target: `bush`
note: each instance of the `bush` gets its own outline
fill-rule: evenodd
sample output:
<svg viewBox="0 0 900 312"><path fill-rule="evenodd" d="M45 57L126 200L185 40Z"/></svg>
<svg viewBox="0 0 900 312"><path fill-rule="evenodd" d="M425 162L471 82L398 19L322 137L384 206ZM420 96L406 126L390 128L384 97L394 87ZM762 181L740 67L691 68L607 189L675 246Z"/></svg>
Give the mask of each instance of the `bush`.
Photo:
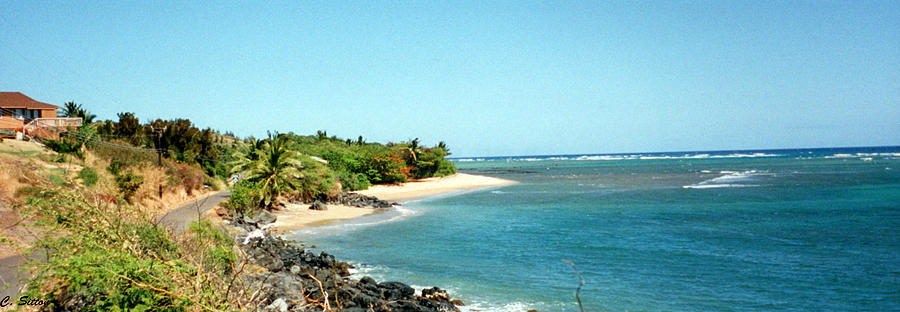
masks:
<svg viewBox="0 0 900 312"><path fill-rule="evenodd" d="M123 166L121 162L117 160L112 160L106 169L108 172L116 176L118 175Z"/></svg>
<svg viewBox="0 0 900 312"><path fill-rule="evenodd" d="M254 210L261 207L260 189L256 184L249 181L241 181L236 183L232 189L232 193L228 200L223 205L227 210L243 214L248 214Z"/></svg>
<svg viewBox="0 0 900 312"><path fill-rule="evenodd" d="M134 173L130 171L116 176L116 181L119 191L125 200L130 202L131 198L141 185L143 181L143 177Z"/></svg>
<svg viewBox="0 0 900 312"><path fill-rule="evenodd" d="M367 189L371 184L365 174L359 173L353 173L346 171L338 171L338 177L341 183L342 189L345 191L350 191Z"/></svg>
<svg viewBox="0 0 900 312"><path fill-rule="evenodd" d="M440 177L452 175L456 173L457 169L454 163L450 161L445 159L438 160L438 169L434 172L433 176Z"/></svg>
<svg viewBox="0 0 900 312"><path fill-rule="evenodd" d="M96 172L93 168L86 166L79 172L78 177L82 179L84 185L88 187L95 185L99 178L98 174Z"/></svg>
<svg viewBox="0 0 900 312"><path fill-rule="evenodd" d="M366 168L365 173L369 181L376 184L383 183L389 184L407 182L407 177L404 171L404 161L398 156L392 153L384 152L380 154L372 157L365 164Z"/></svg>
<svg viewBox="0 0 900 312"><path fill-rule="evenodd" d="M301 169L301 178L297 180L294 192L294 196L302 200L310 200L316 198L327 197L334 194L338 191L335 183L336 179L334 172L324 165L307 157L302 157L301 163L304 165Z"/></svg>
<svg viewBox="0 0 900 312"><path fill-rule="evenodd" d="M189 230L195 234L194 239L198 242L204 243L205 251L202 255L201 262L205 268L211 270L225 272L225 274L230 274L232 269L231 264L236 261L236 256L229 247L234 244L229 235L220 229L216 228L208 221L202 219L192 222L189 226Z"/></svg>
<svg viewBox="0 0 900 312"><path fill-rule="evenodd" d="M44 140L44 145L55 152L62 154L73 154L79 157L82 157L79 150L81 143L71 137L67 137L63 136L57 140Z"/></svg>

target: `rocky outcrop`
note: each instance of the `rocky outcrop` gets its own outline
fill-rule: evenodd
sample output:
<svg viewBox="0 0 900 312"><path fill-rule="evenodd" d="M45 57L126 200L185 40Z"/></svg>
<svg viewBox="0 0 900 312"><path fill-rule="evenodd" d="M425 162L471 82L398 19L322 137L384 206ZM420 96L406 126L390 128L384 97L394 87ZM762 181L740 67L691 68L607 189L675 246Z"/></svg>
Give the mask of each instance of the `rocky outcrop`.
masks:
<svg viewBox="0 0 900 312"><path fill-rule="evenodd" d="M450 302L450 298L447 292L436 287L423 290L422 295L417 295L412 287L400 282L392 281L379 283L369 276L356 280L348 279L350 265L337 260L327 253L314 254L295 244L290 244L280 238L268 235L251 238L241 247L251 262L265 268L268 272L247 275L248 282L262 284L264 296L260 302L259 308L264 311L321 311L327 302L328 306L335 311L427 311L458 312L458 308Z"/></svg>
<svg viewBox="0 0 900 312"><path fill-rule="evenodd" d="M250 215L239 213L235 213L229 216L232 226L236 227L248 232L252 231L259 228L263 228L264 226L275 222L276 216L268 211L262 210Z"/></svg>
<svg viewBox="0 0 900 312"><path fill-rule="evenodd" d="M367 196L355 193L346 192L328 199L327 198L327 203L358 207L388 208L394 205L400 205L397 203L384 201L372 196Z"/></svg>
<svg viewBox="0 0 900 312"><path fill-rule="evenodd" d="M309 209L314 210L327 210L327 205L320 201L316 201L310 205Z"/></svg>

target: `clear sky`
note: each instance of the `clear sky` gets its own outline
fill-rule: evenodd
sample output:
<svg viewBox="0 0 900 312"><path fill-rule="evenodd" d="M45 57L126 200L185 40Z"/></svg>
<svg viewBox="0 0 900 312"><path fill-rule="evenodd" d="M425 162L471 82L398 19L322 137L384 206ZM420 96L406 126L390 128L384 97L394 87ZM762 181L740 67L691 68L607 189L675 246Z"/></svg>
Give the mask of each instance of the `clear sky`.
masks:
<svg viewBox="0 0 900 312"><path fill-rule="evenodd" d="M0 6L0 91L20 91L38 100L58 105L73 99L103 119L115 119L116 112L131 111L144 121L153 118L188 118L199 126L231 131L240 136L262 136L268 130L309 134L323 128L333 135L385 142L419 138L428 146L444 139L455 156L519 155L889 145L900 145L900 1L696 1L548 2L514 1L402 1L305 1L224 3L120 1L1 1Z"/></svg>

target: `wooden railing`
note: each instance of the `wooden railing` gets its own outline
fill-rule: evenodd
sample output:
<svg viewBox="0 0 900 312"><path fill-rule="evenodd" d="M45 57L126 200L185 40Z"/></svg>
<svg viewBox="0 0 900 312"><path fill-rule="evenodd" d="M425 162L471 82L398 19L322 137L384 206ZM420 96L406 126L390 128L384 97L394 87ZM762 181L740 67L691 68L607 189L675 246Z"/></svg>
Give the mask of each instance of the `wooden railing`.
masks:
<svg viewBox="0 0 900 312"><path fill-rule="evenodd" d="M82 118L78 117L74 118L37 118L32 120L23 127L24 134L29 135L48 136L58 136L58 133L65 131L71 127L76 128L82 126Z"/></svg>

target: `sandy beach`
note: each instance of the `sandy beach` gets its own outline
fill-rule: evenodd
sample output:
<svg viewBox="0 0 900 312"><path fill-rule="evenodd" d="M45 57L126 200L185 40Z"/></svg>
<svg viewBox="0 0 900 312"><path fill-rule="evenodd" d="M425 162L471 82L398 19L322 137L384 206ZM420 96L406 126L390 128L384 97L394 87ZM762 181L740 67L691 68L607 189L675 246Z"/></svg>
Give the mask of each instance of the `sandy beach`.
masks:
<svg viewBox="0 0 900 312"><path fill-rule="evenodd" d="M488 187L508 185L516 183L515 181L477 175L459 173L451 176L436 178L430 178L406 183L399 185L379 185L373 186L366 190L355 192L367 196L374 196L385 201L397 201L413 199L447 192ZM285 233L298 229L326 224L336 221L354 218L385 211L385 209L359 208L350 206L329 204L325 211L310 210L308 204L289 204L284 209L274 212L278 219L270 228L277 233Z"/></svg>
<svg viewBox="0 0 900 312"><path fill-rule="evenodd" d="M478 188L500 186L517 183L514 181L492 177L460 173L458 173L450 176L437 178L429 178L400 185L379 185L373 186L366 190L358 191L356 193L369 196L374 196L380 199L388 201L398 201L418 198L447 192Z"/></svg>

